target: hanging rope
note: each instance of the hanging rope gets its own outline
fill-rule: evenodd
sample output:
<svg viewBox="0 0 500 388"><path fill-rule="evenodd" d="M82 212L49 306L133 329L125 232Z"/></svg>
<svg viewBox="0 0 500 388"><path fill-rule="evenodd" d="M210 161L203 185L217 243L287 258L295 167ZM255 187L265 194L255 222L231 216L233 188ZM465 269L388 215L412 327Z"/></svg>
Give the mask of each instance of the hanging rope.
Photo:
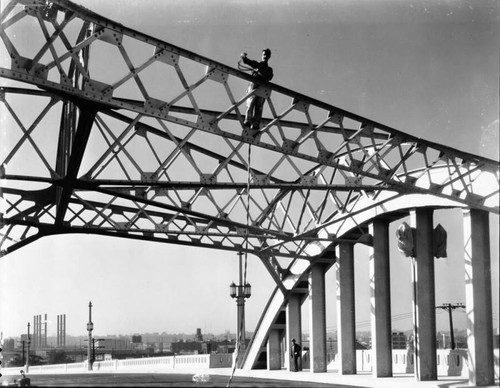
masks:
<svg viewBox="0 0 500 388"><path fill-rule="evenodd" d="M246 208L246 219L245 242L245 257L244 264L245 262L244 273L244 277L243 280L246 285L247 264L247 260L249 239L249 226L251 221L250 218L250 196L251 174L251 145L249 142L248 147L247 173L247 184L246 191L247 195Z"/></svg>
<svg viewBox="0 0 500 388"><path fill-rule="evenodd" d="M229 388L235 372L237 364L239 354L240 346L240 342L238 339L235 351L236 353L234 364L232 369L230 377L228 381L227 387Z"/></svg>
<svg viewBox="0 0 500 388"><path fill-rule="evenodd" d="M246 221L244 251L244 261L243 284L239 286L245 286L247 283L246 276L247 278L247 265L249 238L250 212L250 196L251 174L251 143L248 146L247 173L246 198L246 205L245 209L246 213ZM244 328L245 317L244 314L244 309L242 315L240 322L239 332L239 336L237 339L235 353L235 360L230 377L228 381L227 387L229 388L237 366L241 348L242 339L242 335Z"/></svg>

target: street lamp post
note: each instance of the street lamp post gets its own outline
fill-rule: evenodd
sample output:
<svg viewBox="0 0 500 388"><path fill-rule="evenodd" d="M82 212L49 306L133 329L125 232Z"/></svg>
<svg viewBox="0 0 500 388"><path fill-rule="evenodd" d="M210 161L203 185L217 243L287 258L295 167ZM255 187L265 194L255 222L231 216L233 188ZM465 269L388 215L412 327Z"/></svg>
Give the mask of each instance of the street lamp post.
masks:
<svg viewBox="0 0 500 388"><path fill-rule="evenodd" d="M25 340L22 340L22 364L25 365L25 359L26 361L25 354Z"/></svg>
<svg viewBox="0 0 500 388"><path fill-rule="evenodd" d="M91 315L92 304L90 300L88 307L89 307L89 322L87 323L88 339L88 348L87 355L88 367L88 371L92 371L92 335L93 325Z"/></svg>
<svg viewBox="0 0 500 388"><path fill-rule="evenodd" d="M243 252L238 253L239 257L239 284L237 285L233 282L231 283L230 288L230 296L234 299L236 299L237 307L237 341L239 341L239 349L244 351L246 347L245 328L245 311L244 313L245 300L251 296L251 285L246 282L243 285L242 258Z"/></svg>

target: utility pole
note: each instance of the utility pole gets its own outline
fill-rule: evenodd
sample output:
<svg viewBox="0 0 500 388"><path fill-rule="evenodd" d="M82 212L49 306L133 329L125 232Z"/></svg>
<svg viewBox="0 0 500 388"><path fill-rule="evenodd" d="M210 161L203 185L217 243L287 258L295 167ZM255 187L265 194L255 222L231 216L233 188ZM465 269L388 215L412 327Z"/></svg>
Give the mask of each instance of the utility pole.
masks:
<svg viewBox="0 0 500 388"><path fill-rule="evenodd" d="M454 331L452 315L452 311L458 308L465 308L465 305L461 303L454 304L448 303L446 303L440 306L436 306L436 308L447 310L449 315L450 334L451 340L451 349L453 350L456 348L454 336Z"/></svg>

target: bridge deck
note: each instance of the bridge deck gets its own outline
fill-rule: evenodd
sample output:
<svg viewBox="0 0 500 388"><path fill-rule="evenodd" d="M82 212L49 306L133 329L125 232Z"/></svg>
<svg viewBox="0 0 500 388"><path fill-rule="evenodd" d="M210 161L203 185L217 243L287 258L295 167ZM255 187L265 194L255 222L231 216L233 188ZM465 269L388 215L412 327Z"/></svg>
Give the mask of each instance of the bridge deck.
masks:
<svg viewBox="0 0 500 388"><path fill-rule="evenodd" d="M362 373L355 375L339 375L337 371L331 370L326 373L313 374L306 370L301 372L293 373L284 370L278 371L256 370L237 370L230 386L236 387L247 386L278 387L304 387L313 386L317 387L326 384L337 387L380 387L389 388L403 387L407 388L460 387L468 386L468 380L463 377L456 377L440 376L438 381L416 381L412 374L396 374L391 378L373 378L370 373ZM124 386L132 383L136 386L150 386L155 383L159 383L163 386L177 386L182 383L183 387L192 381L192 375L200 372L193 370L181 374L177 371L169 373L149 373L145 374L135 373L106 373L90 372L83 374L29 375L32 384L39 386ZM226 387L232 372L231 368L219 368L209 372L211 382L207 385L220 384ZM5 375L0 378L0 381L8 381L18 377ZM193 386L201 384L193 382ZM499 383L497 378L495 386Z"/></svg>

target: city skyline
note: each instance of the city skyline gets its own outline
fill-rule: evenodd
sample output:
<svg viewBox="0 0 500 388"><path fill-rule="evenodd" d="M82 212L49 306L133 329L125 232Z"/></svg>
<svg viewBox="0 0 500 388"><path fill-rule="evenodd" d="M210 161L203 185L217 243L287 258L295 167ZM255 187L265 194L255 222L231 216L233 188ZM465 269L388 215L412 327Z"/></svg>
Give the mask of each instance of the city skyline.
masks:
<svg viewBox="0 0 500 388"><path fill-rule="evenodd" d="M116 334L111 333L104 335L97 334L93 336L94 338L115 339L125 339L129 338L132 342L132 338L138 336L143 338L144 342L168 342L169 338L175 341L191 340L192 339L196 340L198 334L196 331L188 332L170 332L163 331L159 332L135 332ZM38 348L49 347L63 347L73 346L76 341L86 340L89 334L73 335L65 335L68 344L64 345L57 345L57 337L55 333L46 337L47 341L47 345L38 346ZM212 333L214 332L201 332L202 340L207 341L218 339L223 339L236 340L237 333L229 329L224 332ZM27 333L20 333L22 334L2 338L5 340L25 340ZM355 331L357 337L371 335L371 329L360 329ZM393 329L391 333L403 333L409 335L413 334L413 329L409 328L404 330ZM333 337L337 334L337 330L327 330L327 338L336 341L337 339ZM455 327L453 331L456 335L466 335L467 328L460 329ZM449 329L436 330L437 335L450 335ZM310 334L309 332L303 332L302 337L306 341ZM499 335L499 328L496 327L494 335ZM246 331L247 334L252 335L254 331ZM32 349L37 348L32 342ZM29 337L33 340L32 332ZM151 341L156 339L159 341Z"/></svg>
<svg viewBox="0 0 500 388"><path fill-rule="evenodd" d="M148 1L147 8L140 1L114 1L81 0L76 3L126 26L233 67L244 50L252 58L259 58L261 48L272 48L271 64L275 73L275 83L430 141L498 160L498 8L494 2L452 1L437 4L431 1L401 2L390 0L377 2L361 1L285 1L273 2L261 0L250 4L242 1ZM67 335L85 335L89 300L94 304L93 319L97 335L133 332L167 330L178 331L193 322L205 332L236 331L236 305L229 295L229 283L237 281L238 260L237 253L89 235L62 235L42 238L0 259L0 331L7 337L22 333L34 315L47 313L53 319L59 314L67 314ZM436 304L465 302L463 266L463 241L460 210L438 210L435 215L435 224L441 223L448 232L448 258L436 260ZM401 221L391 225L391 296L395 328L411 327L411 263L397 249L394 235ZM252 295L246 305L247 331L253 331L273 288L273 280L258 259L249 255L248 279L252 286ZM369 292L367 248L358 244L356 250L357 325L369 325ZM490 215L494 328L498 328L498 215ZM335 270L327 272L327 328L336 327L335 294ZM448 316L442 312L437 315L438 330L448 325ZM465 327L465 314L457 313L456 329ZM303 319L304 332L308 332L307 319ZM307 302L303 309L304 317L308 311Z"/></svg>

